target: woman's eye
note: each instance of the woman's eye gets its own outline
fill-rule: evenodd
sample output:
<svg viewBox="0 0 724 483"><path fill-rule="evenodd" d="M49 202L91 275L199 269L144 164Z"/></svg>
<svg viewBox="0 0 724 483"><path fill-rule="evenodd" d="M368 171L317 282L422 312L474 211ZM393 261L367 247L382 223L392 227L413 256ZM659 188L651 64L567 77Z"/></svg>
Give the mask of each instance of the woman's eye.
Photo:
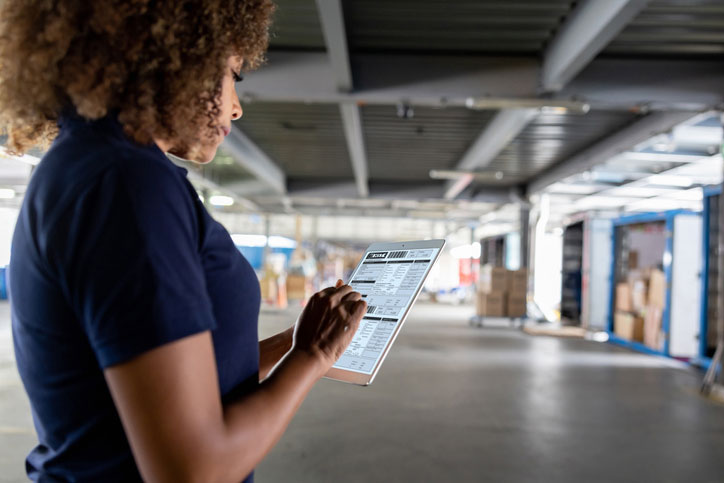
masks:
<svg viewBox="0 0 724 483"><path fill-rule="evenodd" d="M239 82L243 81L243 75L232 70L232 74L234 82Z"/></svg>

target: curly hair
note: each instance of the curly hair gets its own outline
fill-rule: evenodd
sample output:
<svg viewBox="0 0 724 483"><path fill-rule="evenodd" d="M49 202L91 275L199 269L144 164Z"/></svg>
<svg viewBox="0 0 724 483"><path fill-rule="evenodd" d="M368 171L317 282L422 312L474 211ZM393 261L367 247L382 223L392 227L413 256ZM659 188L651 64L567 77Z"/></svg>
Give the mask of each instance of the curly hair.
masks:
<svg viewBox="0 0 724 483"><path fill-rule="evenodd" d="M219 110L222 77L229 56L238 55L244 59L244 70L254 69L263 63L269 36L268 31L274 7L270 0L95 0L91 2L72 0L1 0L0 5L0 131L8 134L6 149L19 155L34 146L47 146L57 134L57 119L65 109L72 108L85 119L98 119L115 110L126 134L139 143L148 144L155 138L171 140L177 150L187 152L213 133L212 128ZM210 127L207 134L198 126Z"/></svg>

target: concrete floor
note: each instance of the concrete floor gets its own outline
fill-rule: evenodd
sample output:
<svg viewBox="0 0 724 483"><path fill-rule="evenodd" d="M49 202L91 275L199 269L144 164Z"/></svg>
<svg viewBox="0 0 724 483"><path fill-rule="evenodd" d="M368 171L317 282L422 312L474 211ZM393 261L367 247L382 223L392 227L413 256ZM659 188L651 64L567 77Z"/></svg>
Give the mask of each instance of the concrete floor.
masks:
<svg viewBox="0 0 724 483"><path fill-rule="evenodd" d="M315 387L281 441L257 469L257 482L495 481L500 482L720 481L724 482L724 405L699 397L697 390L702 375L679 363L589 341L528 336L506 327L478 329L466 325L471 308L419 304L415 309L375 382L366 389L324 379ZM23 460L35 441L27 401L13 366L7 304L0 304L0 482L24 480ZM287 327L295 318L299 309L283 311L263 310L260 325L262 337Z"/></svg>

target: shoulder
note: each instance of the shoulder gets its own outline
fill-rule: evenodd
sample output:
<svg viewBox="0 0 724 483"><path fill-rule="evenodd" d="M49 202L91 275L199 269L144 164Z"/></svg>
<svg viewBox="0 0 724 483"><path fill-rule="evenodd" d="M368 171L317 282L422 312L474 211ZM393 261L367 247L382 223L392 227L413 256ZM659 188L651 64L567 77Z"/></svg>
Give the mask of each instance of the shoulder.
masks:
<svg viewBox="0 0 724 483"><path fill-rule="evenodd" d="M94 224L121 223L122 219L146 226L152 226L161 218L183 219L187 227L194 229L195 219L194 199L185 176L185 170L175 165L155 147L141 146L128 142L98 138L92 136L78 135L59 139L47 153L33 174L23 207L38 224L33 231L48 233L65 224L66 230L71 228L70 221L75 219L81 225ZM111 212L116 214L113 218L109 218Z"/></svg>

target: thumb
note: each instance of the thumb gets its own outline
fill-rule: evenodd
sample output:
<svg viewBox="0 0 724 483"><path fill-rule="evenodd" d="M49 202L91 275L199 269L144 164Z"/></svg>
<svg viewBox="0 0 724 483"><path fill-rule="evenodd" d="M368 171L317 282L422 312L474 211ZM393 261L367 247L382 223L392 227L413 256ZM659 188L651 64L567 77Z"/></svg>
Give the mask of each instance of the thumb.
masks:
<svg viewBox="0 0 724 483"><path fill-rule="evenodd" d="M338 288L343 285L343 281L340 279L338 279L336 283L335 288Z"/></svg>

